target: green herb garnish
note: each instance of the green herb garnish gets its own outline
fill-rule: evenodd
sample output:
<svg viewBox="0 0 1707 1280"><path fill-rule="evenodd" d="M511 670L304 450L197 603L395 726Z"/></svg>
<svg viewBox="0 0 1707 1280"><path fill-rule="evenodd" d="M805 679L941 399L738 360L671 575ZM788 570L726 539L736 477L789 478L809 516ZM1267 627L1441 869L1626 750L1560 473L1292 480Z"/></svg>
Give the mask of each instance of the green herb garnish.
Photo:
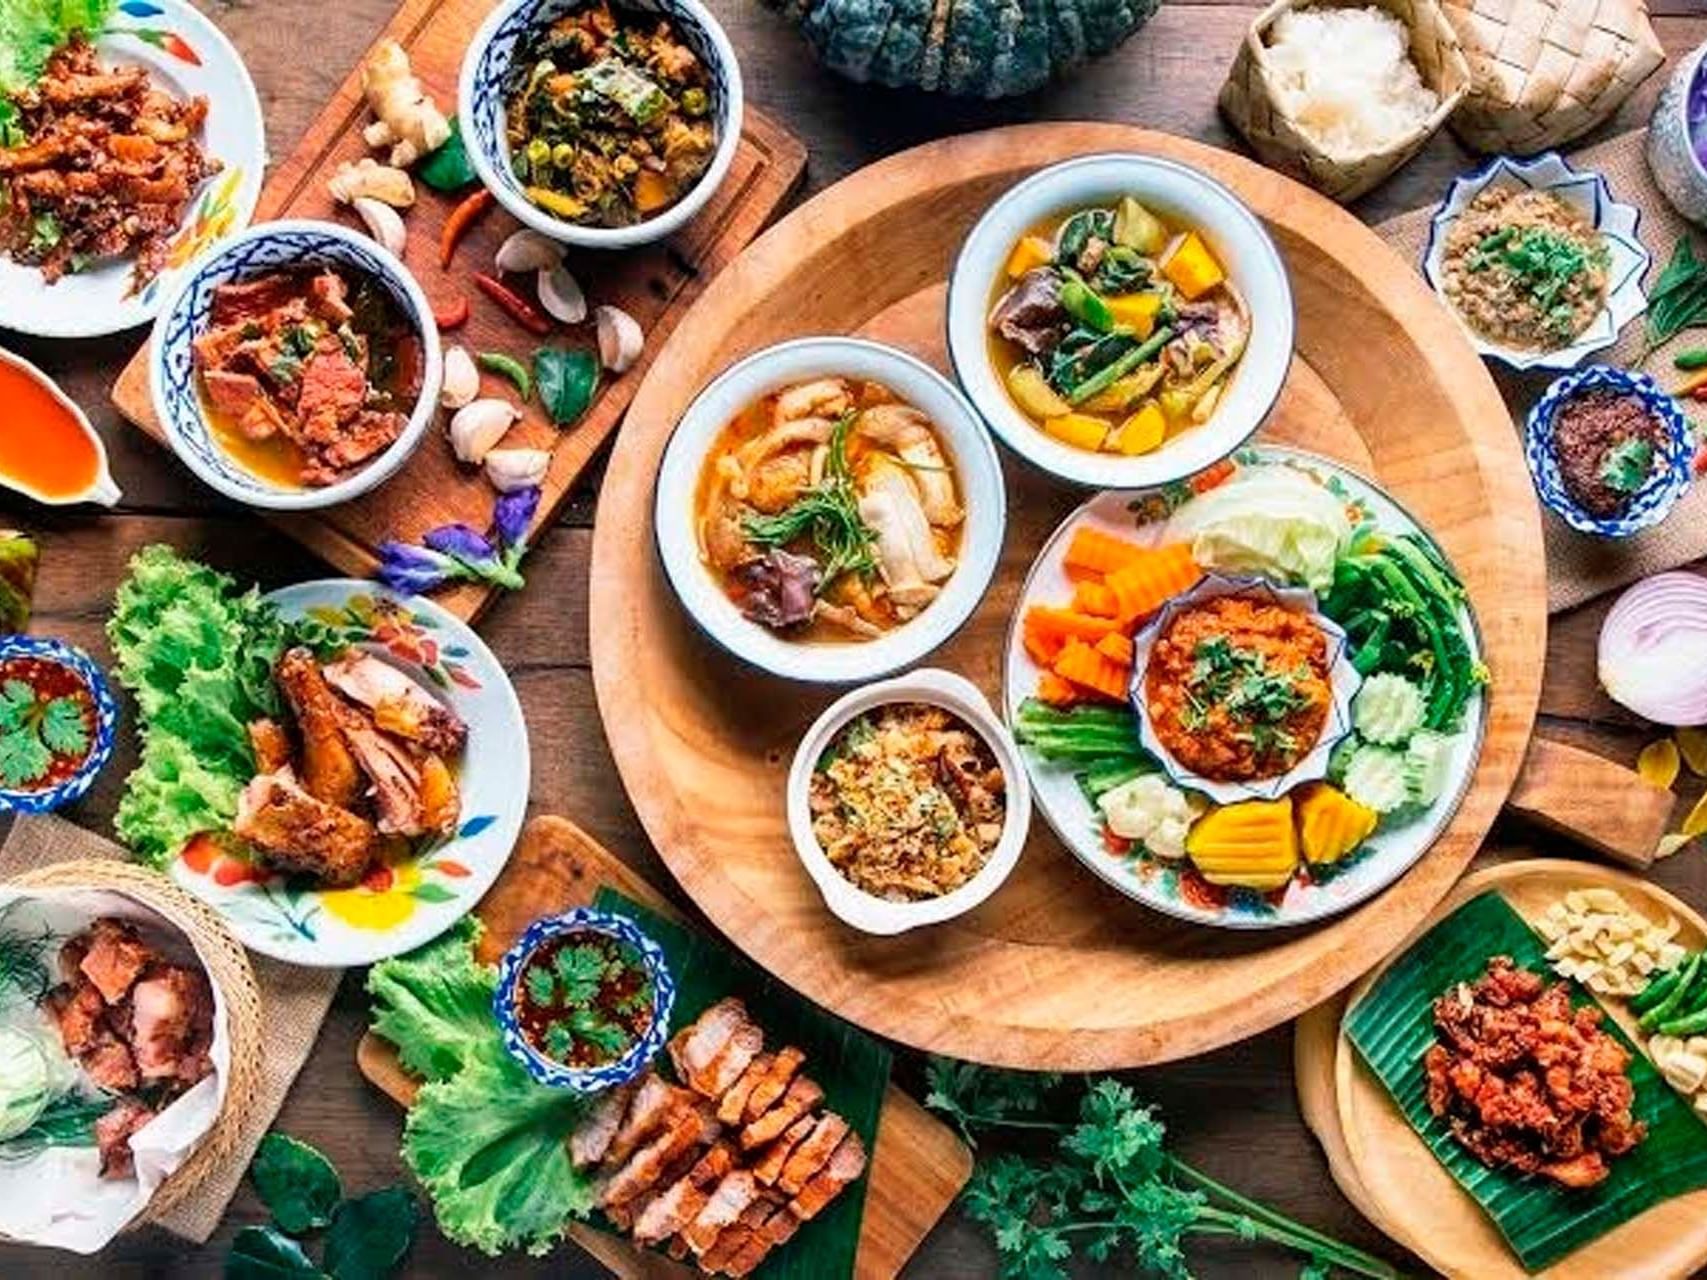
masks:
<svg viewBox="0 0 1707 1280"><path fill-rule="evenodd" d="M1670 260L1649 294L1647 325L1650 350L1685 329L1695 327L1707 321L1707 263L1696 257L1690 238L1687 233L1679 237Z"/></svg>
<svg viewBox="0 0 1707 1280"><path fill-rule="evenodd" d="M574 1005L585 1005L596 999L603 982L621 972L621 963L608 960L603 951L596 946L584 944L561 950L554 959L553 970L562 985L562 1003Z"/></svg>
<svg viewBox="0 0 1707 1280"><path fill-rule="evenodd" d="M1631 494L1640 489L1651 472L1655 452L1650 441L1640 437L1627 439L1607 451L1599 470L1599 478L1606 487L1619 494Z"/></svg>
<svg viewBox="0 0 1707 1280"><path fill-rule="evenodd" d="M1575 305L1559 300L1566 288L1594 264L1604 265L1607 256L1603 245L1589 248L1560 233L1537 227L1519 229L1506 227L1485 236L1469 254L1465 264L1471 272L1481 272L1501 265L1514 276L1543 316L1547 328L1568 338L1574 329Z"/></svg>
<svg viewBox="0 0 1707 1280"><path fill-rule="evenodd" d="M852 411L842 415L833 428L828 443L828 456L821 481L782 512L772 516L750 515L743 520L743 531L748 540L762 546L782 546L809 535L821 556L818 592L821 596L836 579L849 572L869 577L878 568L873 548L876 535L859 514L857 496L846 456L846 441L858 414Z"/></svg>
<svg viewBox="0 0 1707 1280"><path fill-rule="evenodd" d="M49 772L55 756L82 757L90 747L90 730L85 711L74 697L67 695L49 699L41 697L33 686L21 679L10 679L0 685L0 782L13 789L35 783Z"/></svg>
<svg viewBox="0 0 1707 1280"><path fill-rule="evenodd" d="M1259 755L1267 756L1292 750L1296 739L1281 727L1288 717L1308 705L1308 699L1299 686L1311 674L1305 665L1287 673L1272 670L1260 652L1235 646L1223 635L1201 641L1193 652L1194 665L1182 690L1186 704L1180 720L1189 731L1206 727L1211 707L1218 705L1245 727L1239 736L1252 744Z"/></svg>

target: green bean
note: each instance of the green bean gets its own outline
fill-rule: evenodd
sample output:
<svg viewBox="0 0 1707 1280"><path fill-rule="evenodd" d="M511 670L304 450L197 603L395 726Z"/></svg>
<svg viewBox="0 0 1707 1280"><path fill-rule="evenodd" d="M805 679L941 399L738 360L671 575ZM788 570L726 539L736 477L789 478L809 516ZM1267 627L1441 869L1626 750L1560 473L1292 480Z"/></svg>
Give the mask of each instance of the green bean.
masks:
<svg viewBox="0 0 1707 1280"><path fill-rule="evenodd" d="M1644 1030L1652 1030L1663 1022L1674 1017L1683 997L1695 980L1702 961L1702 952L1692 953L1685 963L1678 985L1658 1004L1641 1017L1639 1024Z"/></svg>
<svg viewBox="0 0 1707 1280"><path fill-rule="evenodd" d="M1678 983L1682 974L1682 963L1674 968L1664 971L1652 978L1642 990L1630 999L1629 1007L1632 1012L1638 1014L1644 1013L1658 1004L1667 996Z"/></svg>
<svg viewBox="0 0 1707 1280"><path fill-rule="evenodd" d="M1118 358L1082 382L1067 395L1070 404L1078 405L1105 390L1116 381L1141 365L1164 346L1174 335L1172 328L1164 327L1153 333L1149 339Z"/></svg>

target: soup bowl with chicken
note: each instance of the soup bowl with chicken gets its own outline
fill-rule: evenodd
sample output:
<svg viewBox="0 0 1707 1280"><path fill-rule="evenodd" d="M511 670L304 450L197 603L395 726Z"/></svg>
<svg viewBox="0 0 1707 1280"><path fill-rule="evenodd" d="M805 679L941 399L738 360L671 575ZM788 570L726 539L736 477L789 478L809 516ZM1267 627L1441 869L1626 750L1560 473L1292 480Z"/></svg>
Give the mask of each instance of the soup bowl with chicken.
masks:
<svg viewBox="0 0 1707 1280"><path fill-rule="evenodd" d="M946 640L970 616L994 575L1005 525L1005 491L995 449L970 405L946 379L909 354L853 337L798 339L759 351L726 370L689 405L666 450L655 494L655 523L661 560L674 590L693 619L722 647L772 674L809 682L844 683L871 679L913 664Z"/></svg>

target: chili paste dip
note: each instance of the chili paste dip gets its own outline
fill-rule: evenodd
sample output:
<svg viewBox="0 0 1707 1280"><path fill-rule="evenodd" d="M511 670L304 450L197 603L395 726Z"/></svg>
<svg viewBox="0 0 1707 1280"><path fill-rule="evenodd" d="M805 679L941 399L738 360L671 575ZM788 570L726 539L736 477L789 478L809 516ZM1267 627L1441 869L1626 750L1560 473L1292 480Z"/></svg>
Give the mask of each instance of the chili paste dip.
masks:
<svg viewBox="0 0 1707 1280"><path fill-rule="evenodd" d="M1566 493L1581 509L1602 519L1622 514L1653 473L1663 438L1663 425L1637 396L1592 389L1563 402L1554 418L1552 447Z"/></svg>
<svg viewBox="0 0 1707 1280"><path fill-rule="evenodd" d="M597 930L583 929L563 933L542 943L525 961L515 995L517 1020L526 1042L541 1055L570 1068L587 1069L618 1061L650 1030L655 1016L656 993L641 955L626 943Z"/></svg>
<svg viewBox="0 0 1707 1280"><path fill-rule="evenodd" d="M21 791L48 791L76 775L94 750L96 709L93 694L84 679L73 669L61 663L33 656L16 656L0 660L0 788Z"/></svg>

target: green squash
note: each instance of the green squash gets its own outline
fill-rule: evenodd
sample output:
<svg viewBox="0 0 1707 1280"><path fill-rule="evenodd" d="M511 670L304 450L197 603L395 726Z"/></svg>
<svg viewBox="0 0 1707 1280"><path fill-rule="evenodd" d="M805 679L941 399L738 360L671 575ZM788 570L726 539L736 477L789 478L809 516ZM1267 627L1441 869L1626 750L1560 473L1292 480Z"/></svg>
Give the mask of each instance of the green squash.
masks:
<svg viewBox="0 0 1707 1280"><path fill-rule="evenodd" d="M764 0L798 25L821 62L852 80L986 98L1007 97L1036 90L1059 73L1118 46L1155 12L1162 0Z"/></svg>

